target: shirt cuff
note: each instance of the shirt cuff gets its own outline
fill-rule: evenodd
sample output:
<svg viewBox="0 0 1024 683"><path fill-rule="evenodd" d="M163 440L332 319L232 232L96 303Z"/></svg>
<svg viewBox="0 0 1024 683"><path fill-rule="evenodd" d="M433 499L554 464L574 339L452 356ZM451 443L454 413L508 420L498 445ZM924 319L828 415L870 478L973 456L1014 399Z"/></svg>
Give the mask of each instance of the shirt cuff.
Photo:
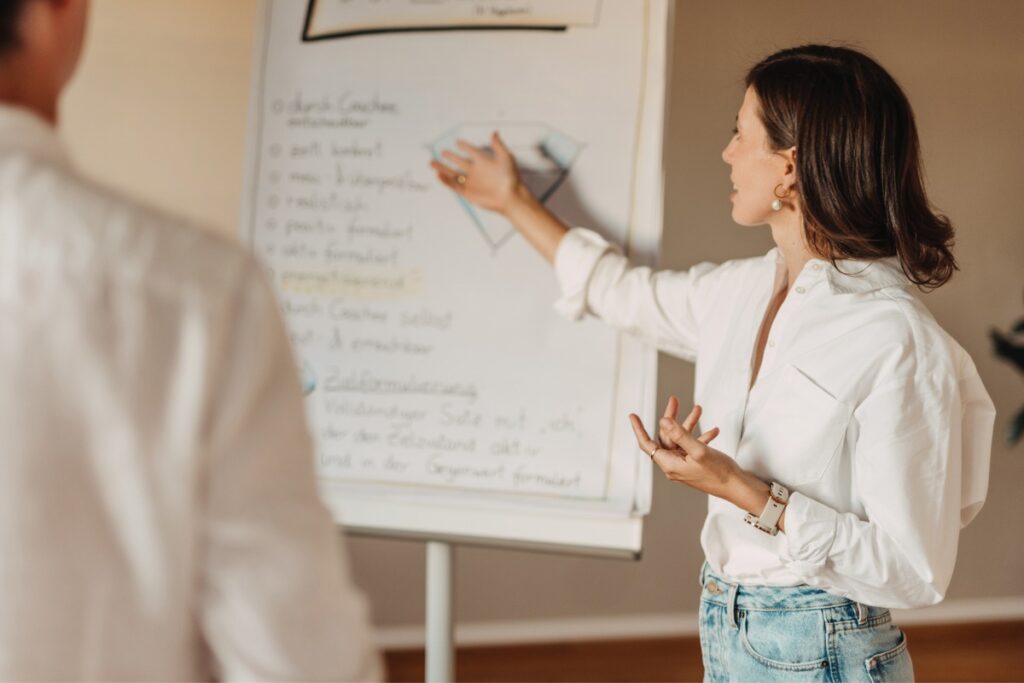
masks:
<svg viewBox="0 0 1024 683"><path fill-rule="evenodd" d="M798 492L794 492L790 495L785 514L785 534L788 546L789 557L786 566L800 576L811 576L824 566L835 539L839 512Z"/></svg>
<svg viewBox="0 0 1024 683"><path fill-rule="evenodd" d="M572 228L561 240L555 254L555 272L561 291L561 297L554 303L555 310L563 316L571 320L580 320L587 311L586 296L588 284L595 268L603 255L613 248L606 240L594 232L581 228Z"/></svg>

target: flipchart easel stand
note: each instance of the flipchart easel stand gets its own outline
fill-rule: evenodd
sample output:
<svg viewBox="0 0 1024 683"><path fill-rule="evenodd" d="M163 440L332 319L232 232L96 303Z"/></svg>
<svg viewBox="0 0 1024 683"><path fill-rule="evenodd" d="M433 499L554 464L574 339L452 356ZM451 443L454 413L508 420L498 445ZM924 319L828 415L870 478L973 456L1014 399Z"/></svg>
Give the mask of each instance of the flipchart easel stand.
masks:
<svg viewBox="0 0 1024 683"><path fill-rule="evenodd" d="M454 584L454 547L451 543L436 541L427 542L426 601L426 683L449 683L454 680L454 662L455 658L453 610L454 600L453 588Z"/></svg>

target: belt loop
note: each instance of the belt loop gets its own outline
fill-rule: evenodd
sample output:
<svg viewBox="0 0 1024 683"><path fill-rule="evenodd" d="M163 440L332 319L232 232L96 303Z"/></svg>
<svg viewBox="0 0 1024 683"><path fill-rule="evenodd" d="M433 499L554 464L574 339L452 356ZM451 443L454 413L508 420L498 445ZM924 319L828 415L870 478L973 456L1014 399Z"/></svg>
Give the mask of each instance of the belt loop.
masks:
<svg viewBox="0 0 1024 683"><path fill-rule="evenodd" d="M738 589L738 584L733 583L729 585L728 604L728 608L727 606L730 626L738 629L738 625L736 617L736 601Z"/></svg>
<svg viewBox="0 0 1024 683"><path fill-rule="evenodd" d="M855 602L857 610L858 622L859 625L864 625L868 618L868 611L866 607L859 602Z"/></svg>

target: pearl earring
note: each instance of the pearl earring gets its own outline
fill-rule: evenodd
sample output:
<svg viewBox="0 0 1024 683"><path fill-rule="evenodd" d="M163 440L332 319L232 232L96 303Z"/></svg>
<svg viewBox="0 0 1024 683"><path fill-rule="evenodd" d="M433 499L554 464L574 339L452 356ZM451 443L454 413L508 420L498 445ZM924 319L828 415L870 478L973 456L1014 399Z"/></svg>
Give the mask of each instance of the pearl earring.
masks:
<svg viewBox="0 0 1024 683"><path fill-rule="evenodd" d="M783 183L776 186L773 192L776 198L770 205L773 211L777 211L781 210L782 206L781 198L782 199L788 196L789 192L787 189L782 196L778 195L778 190L783 187Z"/></svg>

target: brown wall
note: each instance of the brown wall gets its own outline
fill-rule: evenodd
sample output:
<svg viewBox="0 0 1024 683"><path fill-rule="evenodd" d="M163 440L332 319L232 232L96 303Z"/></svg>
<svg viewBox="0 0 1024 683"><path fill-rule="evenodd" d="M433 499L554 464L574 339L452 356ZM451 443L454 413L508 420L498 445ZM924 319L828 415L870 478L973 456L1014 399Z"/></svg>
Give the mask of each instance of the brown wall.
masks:
<svg viewBox="0 0 1024 683"><path fill-rule="evenodd" d="M973 355L999 411L989 501L976 522L962 534L959 567L948 597L1024 596L1024 549L1019 542L1022 514L1017 491L1024 482L1024 444L1010 452L1001 442L1008 416L1024 402L1022 376L992 358L985 333L990 326L1006 327L1024 314L1024 83L1024 3L1017 0L925 0L834 2L815 0L760 2L680 0L677 5L667 141L666 229L662 262L668 268L763 253L772 245L766 228L739 228L729 220L728 172L719 157L740 101L744 69L769 51L803 42L846 41L870 51L902 83L917 112L932 200L958 227L957 255L963 271L947 286L924 298L936 317ZM236 231L241 183L254 0L95 0L91 39L82 71L66 101L64 130L83 168L119 187L230 234ZM700 495L659 479L646 529L644 558L638 563L468 548L458 553L458 619L471 621L696 611L696 578L701 559L698 535L706 504ZM419 623L423 617L424 547L413 543L360 539L350 542L358 579L371 596L379 624ZM689 397L693 379L690 365L664 356L658 381L661 402L672 392Z"/></svg>

